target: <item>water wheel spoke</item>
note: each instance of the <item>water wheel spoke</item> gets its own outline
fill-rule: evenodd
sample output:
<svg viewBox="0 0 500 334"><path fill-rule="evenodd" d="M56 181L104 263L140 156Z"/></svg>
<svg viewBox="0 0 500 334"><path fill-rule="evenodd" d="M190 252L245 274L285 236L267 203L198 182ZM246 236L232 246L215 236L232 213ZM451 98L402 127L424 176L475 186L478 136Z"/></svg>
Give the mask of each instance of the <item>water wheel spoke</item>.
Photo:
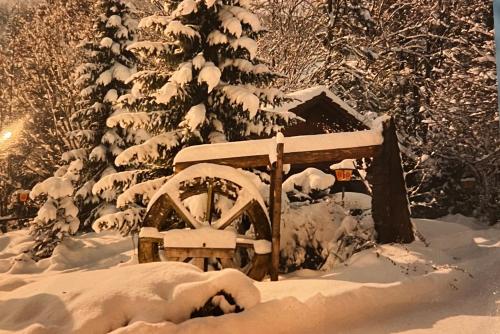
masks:
<svg viewBox="0 0 500 334"><path fill-rule="evenodd" d="M239 203L229 210L230 211L219 220L212 225L214 229L215 228L221 230L227 228L235 219L239 217L253 205L253 199L249 198L242 203Z"/></svg>

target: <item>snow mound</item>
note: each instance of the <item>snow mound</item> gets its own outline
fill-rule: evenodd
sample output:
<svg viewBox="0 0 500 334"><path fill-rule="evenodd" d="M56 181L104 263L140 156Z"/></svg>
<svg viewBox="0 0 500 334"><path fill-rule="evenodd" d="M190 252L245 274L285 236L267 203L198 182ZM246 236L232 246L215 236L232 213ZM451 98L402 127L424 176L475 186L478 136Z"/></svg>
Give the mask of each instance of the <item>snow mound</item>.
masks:
<svg viewBox="0 0 500 334"><path fill-rule="evenodd" d="M1 308L10 311L0 313L0 328L27 333L106 333L142 321L153 323L167 322L178 323L189 319L194 312L202 307L214 296L222 291L231 296L238 307L242 309L250 309L260 302L260 294L252 280L237 270L229 269L221 271L204 273L190 264L169 262L134 265L115 268L111 270L83 271L47 276L35 282L20 287L15 290L15 296L8 292L0 297ZM218 304L223 311L231 312L232 308L227 299L222 295L212 300L212 304Z"/></svg>
<svg viewBox="0 0 500 334"><path fill-rule="evenodd" d="M303 193L308 194L314 190L319 191L325 190L333 186L335 182L335 178L332 174L327 174L315 168L308 168L300 173L290 176L283 184L283 191L288 192L294 192L296 188Z"/></svg>
<svg viewBox="0 0 500 334"><path fill-rule="evenodd" d="M425 237L429 245L417 241L408 245L382 245L355 254L347 262L327 271L302 270L280 276L280 282L253 282L235 270L205 273L190 265L181 263L158 263L134 265L132 245L129 239L121 239L116 233L94 234L63 240L66 250L56 248L57 266L50 267L51 259L38 261L39 270L28 275L29 264L23 252L33 243L26 231L13 231L0 236L0 332L47 333L177 333L244 333L252 334L355 333L424 333L428 334L457 333L496 334L500 332L500 319L498 315L498 278L500 274L500 227L487 228L473 219L461 216L451 216L438 220L414 220L415 226ZM333 238L342 218L341 212L325 201L289 213L284 222L289 223L292 218L297 222L315 215L317 224L334 225L327 233ZM207 304L207 300L221 290L231 295L246 311L237 314L191 319L192 312ZM227 296L220 294L209 301L229 313L236 309ZM14 273L5 268L12 261L19 262L26 271ZM304 232L299 225L289 224L299 232ZM324 214L333 208L333 215Z"/></svg>
<svg viewBox="0 0 500 334"><path fill-rule="evenodd" d="M85 235L76 238L66 237L62 241L54 250L52 257L35 262L26 253L31 249L33 242L33 238L29 235L27 230L22 230L10 232L0 236L0 273L5 273L18 275L27 274L32 274L51 273L59 271L70 270L100 269L113 267L136 262L134 255L134 245L131 239L122 237L116 232L89 233ZM1 290L2 280L0 277L0 292Z"/></svg>

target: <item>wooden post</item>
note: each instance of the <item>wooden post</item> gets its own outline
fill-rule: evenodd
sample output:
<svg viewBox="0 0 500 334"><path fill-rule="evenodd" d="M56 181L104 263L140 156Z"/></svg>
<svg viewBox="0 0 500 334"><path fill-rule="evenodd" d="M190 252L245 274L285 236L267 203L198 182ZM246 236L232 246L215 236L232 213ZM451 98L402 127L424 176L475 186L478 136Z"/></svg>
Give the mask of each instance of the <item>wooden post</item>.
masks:
<svg viewBox="0 0 500 334"><path fill-rule="evenodd" d="M280 253L280 232L281 212L282 190L283 164L284 144L282 140L279 140L276 147L277 153L275 166L272 170L271 185L273 189L273 197L270 203L272 210L271 214L272 230L272 252L271 281L278 281L278 276Z"/></svg>
<svg viewBox="0 0 500 334"><path fill-rule="evenodd" d="M207 207L206 212L208 224L211 225L212 223L212 218L214 203L214 197L213 184L213 180L210 180L208 185L207 188Z"/></svg>
<svg viewBox="0 0 500 334"><path fill-rule="evenodd" d="M383 135L384 141L380 153L375 156L369 171L371 181L373 186L372 207L372 213L377 233L377 238L379 243L385 243L396 242L409 243L414 241L414 235L410 215L407 195L398 142L394 120L391 118L383 123Z"/></svg>

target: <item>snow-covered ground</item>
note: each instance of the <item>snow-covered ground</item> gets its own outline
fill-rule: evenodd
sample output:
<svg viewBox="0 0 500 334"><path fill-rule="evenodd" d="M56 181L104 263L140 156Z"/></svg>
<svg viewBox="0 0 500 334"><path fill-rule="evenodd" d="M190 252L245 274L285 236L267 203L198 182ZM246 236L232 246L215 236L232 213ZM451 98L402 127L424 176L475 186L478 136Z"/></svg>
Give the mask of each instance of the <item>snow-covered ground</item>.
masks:
<svg viewBox="0 0 500 334"><path fill-rule="evenodd" d="M420 241L408 245L386 245L356 253L346 264L339 264L330 271L304 270L281 276L279 282L253 282L234 270L204 273L189 264L169 263L137 264L132 240L109 232L65 240L56 250L52 257L35 263L22 253L32 242L23 230L0 235L0 332L55 333L338 333L477 333L500 334L500 227L486 228L471 219L460 216L449 216L439 220L415 220L416 226L430 244L428 248ZM190 313L221 289L230 293L245 311L218 317L189 319ZM221 308L232 309L225 299L219 298Z"/></svg>

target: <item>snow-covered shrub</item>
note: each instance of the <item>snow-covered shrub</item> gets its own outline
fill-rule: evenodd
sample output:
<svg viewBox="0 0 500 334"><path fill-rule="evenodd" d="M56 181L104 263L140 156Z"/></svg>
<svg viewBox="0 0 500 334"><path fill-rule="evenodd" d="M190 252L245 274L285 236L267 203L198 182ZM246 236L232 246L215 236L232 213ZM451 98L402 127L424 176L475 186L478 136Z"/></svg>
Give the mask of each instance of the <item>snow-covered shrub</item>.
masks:
<svg viewBox="0 0 500 334"><path fill-rule="evenodd" d="M329 193L329 189L335 184L335 178L332 174L327 174L318 169L310 167L300 173L292 175L283 182L283 191L287 193L288 197L292 200L317 199L323 197Z"/></svg>
<svg viewBox="0 0 500 334"><path fill-rule="evenodd" d="M80 223L78 216L78 209L73 200L74 190L74 185L78 180L83 164L81 160L75 160L65 167L59 169L55 175L36 185L31 191L30 196L34 201L36 198L46 200L40 208L30 227L30 233L34 236L35 240L32 250L32 256L36 259L44 258L50 256L56 245L62 240L65 235L71 235L77 232Z"/></svg>
<svg viewBox="0 0 500 334"><path fill-rule="evenodd" d="M373 221L370 211L362 204L371 197L361 194L354 194L353 197L361 196L363 200L345 201L345 207L341 206L341 199L334 195L325 197L313 203L299 202L292 202L282 216L281 237L281 254L280 267L286 272L303 268L312 269L330 269L335 262L342 262L355 252L373 245L375 240L375 233Z"/></svg>

